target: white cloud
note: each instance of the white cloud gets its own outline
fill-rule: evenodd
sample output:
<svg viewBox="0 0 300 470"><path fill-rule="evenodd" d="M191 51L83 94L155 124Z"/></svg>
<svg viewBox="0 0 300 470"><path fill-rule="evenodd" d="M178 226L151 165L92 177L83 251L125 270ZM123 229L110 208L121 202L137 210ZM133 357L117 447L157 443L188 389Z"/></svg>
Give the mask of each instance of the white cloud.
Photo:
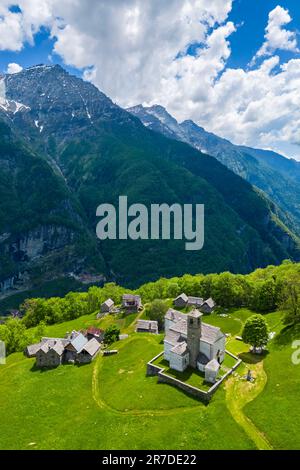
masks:
<svg viewBox="0 0 300 470"><path fill-rule="evenodd" d="M265 41L262 46L256 54L252 62L253 64L257 58L271 55L277 50L283 50L295 52L299 52L297 45L297 40L296 33L292 31L285 29L285 26L290 23L292 19L288 11L280 6L278 6L269 13L269 17L268 24L266 28Z"/></svg>
<svg viewBox="0 0 300 470"><path fill-rule="evenodd" d="M286 29L291 20L289 12L279 6L270 12L264 42L257 55L264 61L251 69L233 69L225 67L231 54L230 39L237 28L228 18L234 0L154 0L146 2L142 0L62 0L18 0L22 12L13 13L8 10L9 1L0 0L0 49L20 50L25 41L33 42L35 34L42 25L47 27L55 41L54 52L62 57L66 64L82 69L84 79L91 81L115 101L125 107L140 103L148 104L161 103L179 120L191 118L204 127L237 143L280 150L287 154L300 156L300 59L293 59L283 65L275 54L277 49L297 52L297 39L295 33ZM190 45L197 49L193 55L186 54Z"/></svg>
<svg viewBox="0 0 300 470"><path fill-rule="evenodd" d="M21 72L23 69L19 64L15 63L10 63L8 65L6 73L9 74L13 74Z"/></svg>

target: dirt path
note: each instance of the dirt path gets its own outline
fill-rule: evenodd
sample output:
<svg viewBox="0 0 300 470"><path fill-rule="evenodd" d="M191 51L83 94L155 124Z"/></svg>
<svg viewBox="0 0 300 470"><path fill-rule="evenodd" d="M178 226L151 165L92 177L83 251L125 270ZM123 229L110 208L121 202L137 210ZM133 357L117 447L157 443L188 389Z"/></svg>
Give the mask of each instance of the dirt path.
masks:
<svg viewBox="0 0 300 470"><path fill-rule="evenodd" d="M144 312L145 308L143 308L137 315L131 323L125 328L124 333L127 334L131 333L135 331L135 325L137 321L137 320L141 318Z"/></svg>
<svg viewBox="0 0 300 470"><path fill-rule="evenodd" d="M247 381L237 376L233 376L228 379L225 385L226 395L226 403L229 410L235 420L244 430L253 441L259 450L272 450L272 446L269 442L266 437L243 412L244 407L258 396L263 390L267 381L267 376L263 368L263 360L261 362L255 365L251 365L251 369L255 378L255 383L247 382Z"/></svg>

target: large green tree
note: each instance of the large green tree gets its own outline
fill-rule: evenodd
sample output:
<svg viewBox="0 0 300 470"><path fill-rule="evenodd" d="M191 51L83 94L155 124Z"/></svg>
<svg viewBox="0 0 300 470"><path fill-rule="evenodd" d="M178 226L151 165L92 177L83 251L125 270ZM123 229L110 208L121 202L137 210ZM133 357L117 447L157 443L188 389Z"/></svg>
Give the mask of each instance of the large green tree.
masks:
<svg viewBox="0 0 300 470"><path fill-rule="evenodd" d="M248 318L244 326L242 337L244 342L251 345L253 347L252 351L257 353L259 349L265 346L268 342L268 325L264 317L260 314L256 314Z"/></svg>
<svg viewBox="0 0 300 470"><path fill-rule="evenodd" d="M109 345L119 340L120 330L117 325L111 325L105 330L104 337L104 342Z"/></svg>
<svg viewBox="0 0 300 470"><path fill-rule="evenodd" d="M300 323L300 281L294 279L288 282L287 282L285 286L282 307L286 311L284 321L286 324L295 324Z"/></svg>

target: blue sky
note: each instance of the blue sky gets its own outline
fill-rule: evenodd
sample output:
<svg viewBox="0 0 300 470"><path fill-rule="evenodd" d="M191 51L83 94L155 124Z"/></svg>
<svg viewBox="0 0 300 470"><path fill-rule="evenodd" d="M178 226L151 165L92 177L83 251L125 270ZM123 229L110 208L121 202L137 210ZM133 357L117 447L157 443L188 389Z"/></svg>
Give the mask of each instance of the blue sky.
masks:
<svg viewBox="0 0 300 470"><path fill-rule="evenodd" d="M234 0L233 7L228 17L229 20L234 22L237 26L237 31L231 38L231 46L232 52L230 58L227 63L227 67L242 68L246 67L255 53L259 49L264 37L264 32L268 19L268 13L278 5L288 9L293 19L290 25L291 29L300 30L300 15L299 0ZM16 62L25 68L36 64L43 63L48 64L57 63L63 66L75 74L81 75L82 71L73 67L68 66L58 54L53 54L53 50L55 39L50 37L50 29L43 27L35 36L34 45L24 42L24 47L21 52L5 51L0 51L0 71L5 72L9 63ZM293 57L293 53L281 51L279 54L283 60ZM17 2L11 8L12 11L18 11Z"/></svg>
<svg viewBox="0 0 300 470"><path fill-rule="evenodd" d="M230 59L227 64L228 67L246 67L255 53L259 49L264 37L264 32L268 19L269 12L279 5L289 10L292 20L290 24L290 28L296 30L300 29L300 15L299 0L236 0L233 4L233 9L228 18L236 24L241 24L237 31L232 37L231 42L232 54ZM287 53L279 50L280 58L285 59L293 57L294 53Z"/></svg>
<svg viewBox="0 0 300 470"><path fill-rule="evenodd" d="M5 72L10 64L9 72L41 63L63 65L68 71L91 81L116 102L124 107L142 103L163 105L179 120L192 119L205 128L236 143L271 149L300 160L300 78L300 15L299 0L153 0L87 0L63 2L59 0L0 0L0 71Z"/></svg>

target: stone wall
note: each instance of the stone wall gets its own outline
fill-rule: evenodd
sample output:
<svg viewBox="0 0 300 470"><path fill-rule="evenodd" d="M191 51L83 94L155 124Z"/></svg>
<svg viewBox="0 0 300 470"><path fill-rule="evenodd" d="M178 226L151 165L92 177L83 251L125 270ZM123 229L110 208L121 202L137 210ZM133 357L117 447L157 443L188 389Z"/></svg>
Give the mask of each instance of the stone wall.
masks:
<svg viewBox="0 0 300 470"><path fill-rule="evenodd" d="M158 376L158 382L172 385L195 397L199 399L205 403L209 402L213 395L222 383L227 377L233 373L241 363L243 361L228 351L225 352L232 357L237 361L235 365L217 382L207 391L204 391L168 375L164 373L164 368L158 366L153 364L154 361L163 355L163 352L154 357L152 360L147 363L147 376Z"/></svg>
<svg viewBox="0 0 300 470"><path fill-rule="evenodd" d="M201 390L186 383L167 375L160 371L157 375L158 375L158 383L165 383L170 384L197 398L206 403L208 403L211 397L211 395L207 392Z"/></svg>

